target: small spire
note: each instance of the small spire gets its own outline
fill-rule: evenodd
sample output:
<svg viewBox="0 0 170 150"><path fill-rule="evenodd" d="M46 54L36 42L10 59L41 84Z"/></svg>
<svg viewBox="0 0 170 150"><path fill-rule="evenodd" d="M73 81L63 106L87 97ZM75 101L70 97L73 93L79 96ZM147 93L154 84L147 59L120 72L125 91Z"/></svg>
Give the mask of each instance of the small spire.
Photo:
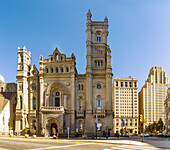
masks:
<svg viewBox="0 0 170 150"><path fill-rule="evenodd" d="M87 17L87 19L91 19L92 14L91 13L89 8L88 11L86 15Z"/></svg>
<svg viewBox="0 0 170 150"><path fill-rule="evenodd" d="M25 46L22 48L26 50L26 46Z"/></svg>
<svg viewBox="0 0 170 150"><path fill-rule="evenodd" d="M20 48L21 47L18 47L18 51Z"/></svg>
<svg viewBox="0 0 170 150"><path fill-rule="evenodd" d="M107 16L105 16L104 22L108 22Z"/></svg>

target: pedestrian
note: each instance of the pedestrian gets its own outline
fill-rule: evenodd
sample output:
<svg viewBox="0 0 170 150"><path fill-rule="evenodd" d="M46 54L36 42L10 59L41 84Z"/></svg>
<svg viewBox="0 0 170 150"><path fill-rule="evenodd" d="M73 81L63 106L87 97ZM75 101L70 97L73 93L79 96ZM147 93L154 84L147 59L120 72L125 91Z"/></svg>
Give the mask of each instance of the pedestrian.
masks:
<svg viewBox="0 0 170 150"><path fill-rule="evenodd" d="M110 130L108 130L108 137L110 137Z"/></svg>

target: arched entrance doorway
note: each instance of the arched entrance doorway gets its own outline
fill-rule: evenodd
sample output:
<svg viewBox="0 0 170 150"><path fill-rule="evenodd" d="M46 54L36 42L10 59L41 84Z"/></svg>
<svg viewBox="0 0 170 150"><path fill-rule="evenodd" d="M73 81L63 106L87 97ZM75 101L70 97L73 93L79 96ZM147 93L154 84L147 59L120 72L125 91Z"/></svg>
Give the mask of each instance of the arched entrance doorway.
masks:
<svg viewBox="0 0 170 150"><path fill-rule="evenodd" d="M58 127L56 123L52 123L50 126L50 132L49 130L50 136L56 135L57 136L58 131Z"/></svg>
<svg viewBox="0 0 170 150"><path fill-rule="evenodd" d="M46 137L53 136L54 135L59 136L60 132L59 128L60 129L59 123L56 118L53 118L49 117L45 122L45 129L44 127L45 131L44 133Z"/></svg>

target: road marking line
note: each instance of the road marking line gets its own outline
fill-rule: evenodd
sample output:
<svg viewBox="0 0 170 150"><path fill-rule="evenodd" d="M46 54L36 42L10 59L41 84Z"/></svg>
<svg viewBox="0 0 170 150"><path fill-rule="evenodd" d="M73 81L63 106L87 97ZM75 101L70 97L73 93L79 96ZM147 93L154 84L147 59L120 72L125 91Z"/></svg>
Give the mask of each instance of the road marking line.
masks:
<svg viewBox="0 0 170 150"><path fill-rule="evenodd" d="M75 142L75 144L81 144L79 142Z"/></svg>
<svg viewBox="0 0 170 150"><path fill-rule="evenodd" d="M57 143L62 143L59 141L57 141Z"/></svg>
<svg viewBox="0 0 170 150"><path fill-rule="evenodd" d="M142 149L144 148L147 149L145 148L150 149L156 149L154 147L140 146L133 145L135 146L129 145L119 145L116 147L123 147L121 148L126 147L127 148L140 149L138 148Z"/></svg>
<svg viewBox="0 0 170 150"><path fill-rule="evenodd" d="M72 145L68 145L62 146L57 146L51 147L41 148L29 149L30 150L39 150L52 149L62 148L66 147L70 147L83 145L95 144L93 143L83 143L85 144L80 144L76 145L78 144L74 145L76 144Z"/></svg>

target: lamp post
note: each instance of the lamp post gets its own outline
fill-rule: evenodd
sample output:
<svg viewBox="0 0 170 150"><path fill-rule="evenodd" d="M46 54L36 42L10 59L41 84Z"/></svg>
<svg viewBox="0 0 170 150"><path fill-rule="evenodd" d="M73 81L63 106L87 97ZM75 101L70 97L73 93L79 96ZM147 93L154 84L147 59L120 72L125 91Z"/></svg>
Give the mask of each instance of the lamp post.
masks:
<svg viewBox="0 0 170 150"><path fill-rule="evenodd" d="M97 113L96 115L96 140L97 138L97 124L98 120Z"/></svg>

